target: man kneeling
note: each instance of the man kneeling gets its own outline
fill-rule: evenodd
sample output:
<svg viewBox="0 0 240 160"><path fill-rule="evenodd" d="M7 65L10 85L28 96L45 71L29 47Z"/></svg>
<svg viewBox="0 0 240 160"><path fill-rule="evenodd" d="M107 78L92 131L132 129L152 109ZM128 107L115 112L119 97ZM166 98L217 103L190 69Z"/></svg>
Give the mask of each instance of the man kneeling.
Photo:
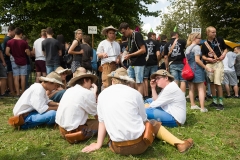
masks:
<svg viewBox="0 0 240 160"><path fill-rule="evenodd" d="M97 87L94 83L95 83L97 79L96 75L79 72L77 72L75 76L69 82L69 86L74 86L68 89L67 89L62 98L60 102L59 107L56 114L56 122L59 126L59 129L62 136L71 144L80 142L81 141L86 140L90 138L97 133L98 127L98 121L95 119L88 119L88 114L94 115L97 119L96 97ZM93 87L93 92L89 89Z"/></svg>

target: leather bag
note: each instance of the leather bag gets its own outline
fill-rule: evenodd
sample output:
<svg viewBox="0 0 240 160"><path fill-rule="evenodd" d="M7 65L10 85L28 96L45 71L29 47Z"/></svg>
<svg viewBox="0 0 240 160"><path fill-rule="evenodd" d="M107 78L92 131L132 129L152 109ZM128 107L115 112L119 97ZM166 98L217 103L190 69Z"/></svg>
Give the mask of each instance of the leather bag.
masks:
<svg viewBox="0 0 240 160"><path fill-rule="evenodd" d="M77 131L79 132L65 134L65 137L67 141L71 144L80 143L78 142L82 141L86 140L86 136L84 135L82 131Z"/></svg>
<svg viewBox="0 0 240 160"><path fill-rule="evenodd" d="M145 130L143 136L143 141L147 144L145 145L149 145L148 146L152 144L155 137L153 125L148 121L145 123Z"/></svg>
<svg viewBox="0 0 240 160"><path fill-rule="evenodd" d="M9 125L13 126L14 127L18 127L24 124L24 119L22 115L18 115L16 116L10 117L8 121Z"/></svg>

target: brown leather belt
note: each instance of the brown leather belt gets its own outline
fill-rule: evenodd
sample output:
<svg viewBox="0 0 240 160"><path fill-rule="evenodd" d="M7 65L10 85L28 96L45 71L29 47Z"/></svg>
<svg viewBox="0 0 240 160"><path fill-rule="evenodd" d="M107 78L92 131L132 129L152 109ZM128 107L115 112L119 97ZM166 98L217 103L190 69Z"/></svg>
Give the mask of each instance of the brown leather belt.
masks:
<svg viewBox="0 0 240 160"><path fill-rule="evenodd" d="M121 142L116 142L112 141L112 144L119 147L126 146L128 146L136 144L142 141L143 140L143 136L141 135L140 137L134 140L123 141Z"/></svg>
<svg viewBox="0 0 240 160"><path fill-rule="evenodd" d="M181 122L180 124L177 120L175 120L178 126L181 126Z"/></svg>

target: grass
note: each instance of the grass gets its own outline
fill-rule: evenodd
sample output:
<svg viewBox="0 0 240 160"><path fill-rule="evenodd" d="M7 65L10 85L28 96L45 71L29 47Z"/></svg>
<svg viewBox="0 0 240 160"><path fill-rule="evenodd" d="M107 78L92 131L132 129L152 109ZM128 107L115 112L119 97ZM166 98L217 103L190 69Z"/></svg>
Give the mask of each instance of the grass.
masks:
<svg viewBox="0 0 240 160"><path fill-rule="evenodd" d="M79 144L71 145L61 138L59 131L56 129L45 127L40 127L24 131L15 130L7 124L8 117L12 116L12 109L17 100L13 98L4 98L0 100L0 156L0 160L19 160L26 159L35 160L39 159L48 160L73 160L96 159L130 159L134 160L141 159L159 159L166 160L171 159L186 160L199 159L220 160L225 159L229 160L234 159L240 159L240 99L225 99L225 111L217 111L210 107L208 113L201 113L198 111L189 110L190 106L188 102L187 120L186 123L183 127L175 128L168 128L172 133L181 139L185 139L190 137L194 139L194 147L187 152L182 154L177 151L174 147L160 140L156 139L152 145L144 154L136 156L121 156L111 152L107 145L105 145L99 150L90 154L81 153L81 149L87 145L96 141L96 137L95 137L88 141L83 142Z"/></svg>

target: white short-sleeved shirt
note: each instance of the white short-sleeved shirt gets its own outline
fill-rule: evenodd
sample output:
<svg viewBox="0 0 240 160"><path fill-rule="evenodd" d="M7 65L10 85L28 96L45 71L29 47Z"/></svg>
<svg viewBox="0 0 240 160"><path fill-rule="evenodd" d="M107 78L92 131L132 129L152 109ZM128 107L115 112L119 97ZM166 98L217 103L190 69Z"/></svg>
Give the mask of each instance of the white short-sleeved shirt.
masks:
<svg viewBox="0 0 240 160"><path fill-rule="evenodd" d="M100 94L98 98L98 104L97 109L99 122L103 122L109 135L111 140L118 142L129 140L135 140L141 136L145 129L144 121L148 120L147 119L143 100L141 94L136 90L129 87L125 85L120 84L116 84L109 87L103 90Z"/></svg>
<svg viewBox="0 0 240 160"><path fill-rule="evenodd" d="M40 83L34 83L24 92L17 102L14 107L13 112L15 116L18 115L35 110L39 113L41 114L45 112L49 108L48 103L52 100L49 100L48 95L47 97L46 91Z"/></svg>
<svg viewBox="0 0 240 160"><path fill-rule="evenodd" d="M56 115L56 123L63 128L68 131L74 130L75 129L80 125L84 125L86 122L88 118L88 114L95 115L97 114L97 110L96 97L94 93L92 91L85 88L77 84L75 86L68 89L67 89L62 98L59 104L59 106Z"/></svg>
<svg viewBox="0 0 240 160"><path fill-rule="evenodd" d="M41 60L46 61L46 59L43 53L42 48L42 41L46 39L42 38L39 38L34 42L33 47L34 49L35 47L35 60Z"/></svg>
<svg viewBox="0 0 240 160"><path fill-rule="evenodd" d="M159 94L157 99L151 103L149 107L155 108L156 107L160 107L165 111L173 116L179 123L184 124L186 120L186 100L184 94L175 82L170 82Z"/></svg>
<svg viewBox="0 0 240 160"><path fill-rule="evenodd" d="M102 53L107 53L109 57L107 58L105 58L101 59L101 65L105 64L103 63L108 63L116 61L117 58L120 53L120 47L119 43L118 43L115 41L111 42L107 40L104 40L100 42L97 49L97 54Z"/></svg>
<svg viewBox="0 0 240 160"><path fill-rule="evenodd" d="M230 71L234 72L235 71L235 67L234 66L237 54L233 52L228 52L223 60L224 70L225 71Z"/></svg>

